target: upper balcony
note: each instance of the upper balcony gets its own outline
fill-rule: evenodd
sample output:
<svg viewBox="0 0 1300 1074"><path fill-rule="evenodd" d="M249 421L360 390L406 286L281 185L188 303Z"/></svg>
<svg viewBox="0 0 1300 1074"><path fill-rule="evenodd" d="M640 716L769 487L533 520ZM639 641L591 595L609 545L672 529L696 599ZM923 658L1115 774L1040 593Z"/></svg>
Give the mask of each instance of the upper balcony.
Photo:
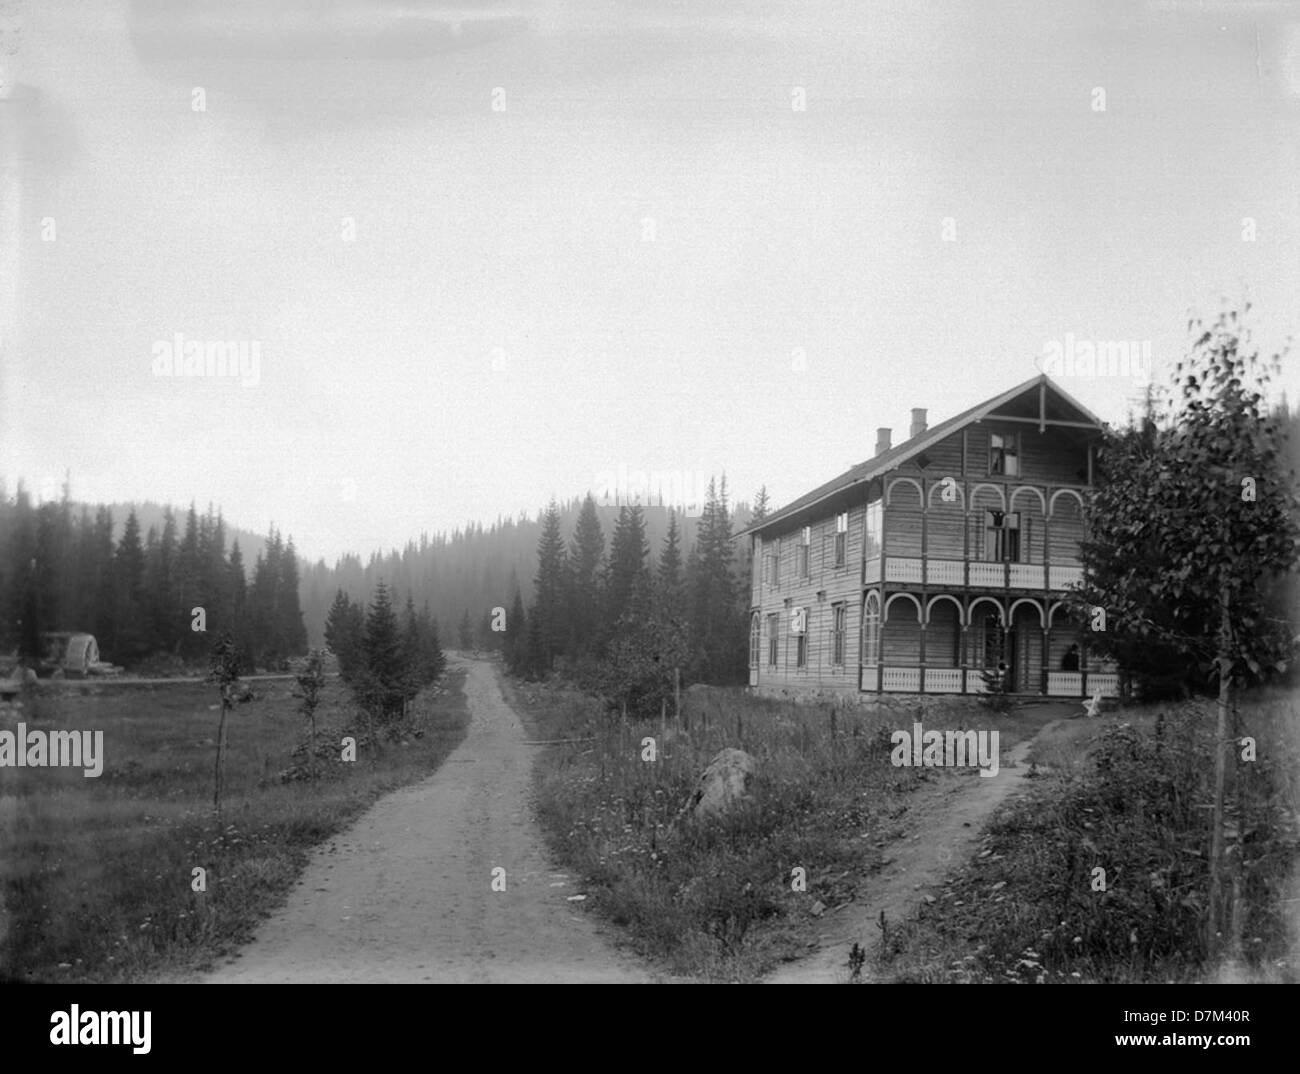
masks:
<svg viewBox="0 0 1300 1074"><path fill-rule="evenodd" d="M1082 580L1082 568L1078 565L1037 564L972 560L885 556L868 559L864 564L863 585L879 583L882 579L887 582L954 588L999 589L1045 591L1061 591Z"/></svg>

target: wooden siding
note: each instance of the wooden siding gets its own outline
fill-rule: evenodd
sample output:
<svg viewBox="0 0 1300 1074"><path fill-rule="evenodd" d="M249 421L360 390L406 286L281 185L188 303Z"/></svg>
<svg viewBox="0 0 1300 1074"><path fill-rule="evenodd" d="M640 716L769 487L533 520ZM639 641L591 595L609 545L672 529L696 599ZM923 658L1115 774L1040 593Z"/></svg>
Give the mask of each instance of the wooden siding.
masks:
<svg viewBox="0 0 1300 1074"><path fill-rule="evenodd" d="M861 621L861 570L865 505L850 508L843 566L835 566L836 513L811 523L808 578L797 576L798 548L803 539L803 527L796 527L762 541L761 556L780 555L780 585L773 587L766 576L762 576L753 607L764 615L758 683L768 686L858 691L858 655ZM790 633L790 610L795 607L808 607L806 667L798 668L796 637ZM834 604L845 604L844 663L834 664ZM766 614L778 612L778 665L774 670L767 665L769 634Z"/></svg>
<svg viewBox="0 0 1300 1074"><path fill-rule="evenodd" d="M1052 429L1040 434L1034 426L989 420L957 432L925 451L923 459L904 462L872 485L873 494L886 499L883 512L884 552L890 559L929 559L957 561L958 567L938 577L960 577L962 559L978 565L985 557L985 509L1020 513L1021 564L1077 567L1082 515L1072 492L1060 496L1044 510L1050 496L1064 486L1081 491L1088 457L1076 434ZM850 508L843 567L834 566L836 514L830 512L812 522L807 578L797 575L803 526L789 525L778 533L755 536L750 604L762 616L757 683L766 688L857 692L862 642L865 503ZM1043 633L1037 608L1022 604L1015 615L1017 687L1037 692L1077 635L1058 611L1044 662ZM986 602L978 610L962 653L962 623L951 601L936 602L926 632L926 665L932 668L979 667L984 664L983 619L994 607ZM921 625L910 599L894 600L883 628L881 668L915 668L921 664ZM884 588L884 600L899 590L913 591L925 604L936 594L956 591L964 610L978 591L927 583L899 581L912 567L900 561ZM1016 475L989 475L989 432L1016 433L1019 441L1019 467ZM807 666L797 667L797 639L790 631L792 607L807 607ZM834 665L834 604L845 606L844 663ZM1001 587L1000 565L986 564L991 594L1005 611L1016 597ZM768 663L771 613L777 613L778 662L774 669ZM876 667L862 673L862 689L876 690ZM944 480L951 477L959 490L956 500L943 499ZM771 585L769 561L779 559L779 585ZM900 670L891 681L895 690L902 681Z"/></svg>

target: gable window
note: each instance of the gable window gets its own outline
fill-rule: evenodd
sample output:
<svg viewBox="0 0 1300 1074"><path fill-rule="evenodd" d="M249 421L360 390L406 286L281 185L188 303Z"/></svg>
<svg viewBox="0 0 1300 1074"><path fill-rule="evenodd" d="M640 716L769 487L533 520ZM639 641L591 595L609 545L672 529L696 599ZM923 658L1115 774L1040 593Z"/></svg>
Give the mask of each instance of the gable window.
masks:
<svg viewBox="0 0 1300 1074"><path fill-rule="evenodd" d="M989 475L1019 476L1018 433L991 433L990 440Z"/></svg>
<svg viewBox="0 0 1300 1074"><path fill-rule="evenodd" d="M984 559L993 561L1019 562L1021 549L1020 532L1020 514L985 510L985 546Z"/></svg>
<svg viewBox="0 0 1300 1074"><path fill-rule="evenodd" d="M844 665L845 643L846 606L843 602L832 605L833 620L832 627L832 664L838 667Z"/></svg>
<svg viewBox="0 0 1300 1074"><path fill-rule="evenodd" d="M846 565L846 551L848 524L848 513L842 513L837 516L834 550L834 566L839 569Z"/></svg>
<svg viewBox="0 0 1300 1074"><path fill-rule="evenodd" d="M864 532L865 548L865 558L869 560L878 557L881 553L881 542L882 506L881 501L877 500L867 506L865 514Z"/></svg>
<svg viewBox="0 0 1300 1074"><path fill-rule="evenodd" d="M774 668L778 666L779 618L777 614L768 614L767 619L768 643L768 666Z"/></svg>
<svg viewBox="0 0 1300 1074"><path fill-rule="evenodd" d="M797 548L797 559L798 577L806 581L810 575L811 527L803 527L801 543Z"/></svg>
<svg viewBox="0 0 1300 1074"><path fill-rule="evenodd" d="M756 612L751 615L749 665L756 668L760 664L761 650L761 622L759 614Z"/></svg>

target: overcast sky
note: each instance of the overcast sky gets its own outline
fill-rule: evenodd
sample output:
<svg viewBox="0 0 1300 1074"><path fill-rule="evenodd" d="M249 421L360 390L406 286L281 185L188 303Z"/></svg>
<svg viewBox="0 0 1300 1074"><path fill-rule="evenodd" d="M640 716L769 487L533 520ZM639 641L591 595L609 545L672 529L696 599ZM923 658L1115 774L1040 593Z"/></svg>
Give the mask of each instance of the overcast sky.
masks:
<svg viewBox="0 0 1300 1074"><path fill-rule="evenodd" d="M1254 300L1261 343L1276 347L1300 325L1300 12L1276 3L1131 3L587 2L575 3L264 2L34 3L0 0L0 29L11 29L1 86L18 86L5 108L4 265L17 276L0 357L0 477L53 496L67 469L78 499L219 503L230 521L260 531L274 521L311 558L381 547L581 494L619 467L679 477L726 471L733 494L747 500L763 482L780 505L873 453L877 425L904 439L911 407L927 407L932 424L1035 374L1051 341L1148 341L1157 379L1185 347L1188 310L1213 314L1222 296ZM158 343L187 340L257 343L255 378L156 376ZM1059 383L1106 420L1123 420L1139 377L1065 377ZM1284 375L1290 398L1300 398L1299 357Z"/></svg>

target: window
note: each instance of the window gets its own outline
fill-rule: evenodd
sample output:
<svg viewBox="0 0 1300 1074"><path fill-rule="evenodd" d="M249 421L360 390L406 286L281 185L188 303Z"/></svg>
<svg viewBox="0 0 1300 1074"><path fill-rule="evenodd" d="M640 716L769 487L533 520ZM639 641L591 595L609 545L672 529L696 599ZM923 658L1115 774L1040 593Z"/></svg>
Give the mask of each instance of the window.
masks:
<svg viewBox="0 0 1300 1074"><path fill-rule="evenodd" d="M844 665L846 613L846 604L838 603L832 606L833 619L832 632L832 664L838 667Z"/></svg>
<svg viewBox="0 0 1300 1074"><path fill-rule="evenodd" d="M796 607L791 609L790 619L792 635L795 639L796 653L796 668L806 668L807 658L807 633L808 609L803 607Z"/></svg>
<svg viewBox="0 0 1300 1074"><path fill-rule="evenodd" d="M761 653L761 622L758 612L751 615L749 665L756 668L759 664Z"/></svg>
<svg viewBox="0 0 1300 1074"><path fill-rule="evenodd" d="M990 437L989 475L1019 476L1018 453L1018 433L992 433Z"/></svg>
<svg viewBox="0 0 1300 1074"><path fill-rule="evenodd" d="M864 609L861 662L865 665L872 666L876 665L879 646L880 632L880 617L879 604L876 596L872 593L867 599Z"/></svg>
<svg viewBox="0 0 1300 1074"><path fill-rule="evenodd" d="M834 566L839 569L846 565L846 550L848 523L848 513L842 513L837 516L834 551Z"/></svg>
<svg viewBox="0 0 1300 1074"><path fill-rule="evenodd" d="M985 511L985 559L993 561L1019 562L1021 546L1020 537L1020 513L1006 513L999 511Z"/></svg>
<svg viewBox="0 0 1300 1074"><path fill-rule="evenodd" d="M880 499L867 506L865 517L864 535L865 543L865 558L869 560L880 556L881 548L882 505Z"/></svg>
<svg viewBox="0 0 1300 1074"><path fill-rule="evenodd" d="M768 642L768 667L775 668L778 664L778 649L779 635L778 614L769 614L767 618Z"/></svg>
<svg viewBox="0 0 1300 1074"><path fill-rule="evenodd" d="M769 558L770 571L769 578L769 584L774 587L779 587L780 583L780 543L778 538L773 544L773 551Z"/></svg>
<svg viewBox="0 0 1300 1074"><path fill-rule="evenodd" d="M801 544L797 547L797 559L798 577L806 581L810 575L810 561L811 527L803 527Z"/></svg>

